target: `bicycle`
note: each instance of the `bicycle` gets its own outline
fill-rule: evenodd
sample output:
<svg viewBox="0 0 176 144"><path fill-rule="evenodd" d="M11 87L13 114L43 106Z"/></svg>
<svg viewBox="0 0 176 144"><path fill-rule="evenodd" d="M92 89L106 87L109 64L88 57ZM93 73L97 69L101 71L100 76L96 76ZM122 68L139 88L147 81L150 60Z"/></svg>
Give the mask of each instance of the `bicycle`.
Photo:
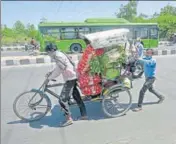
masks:
<svg viewBox="0 0 176 144"><path fill-rule="evenodd" d="M15 100L13 104L13 110L17 117L28 122L36 121L41 119L42 118L50 111L52 106L51 101L49 97L46 93L47 92L56 98L59 99L59 95L50 90L49 88L61 86L65 83L50 84L49 86L48 82L49 83L48 77L50 76L47 76L43 83L39 88L40 89L32 89L29 91L21 93ZM99 95L95 98L92 98L88 101L100 101L102 104L102 108L105 115L112 118L114 117L118 117L124 115L130 108L132 104L132 96L129 90L130 88L123 83L123 77L122 79L121 77L114 80L110 80L104 79L102 81L102 86L103 88L101 94ZM31 98L27 100L29 100L27 104L27 107L34 113L28 114L29 118L21 114L17 107L17 105L21 98L23 98L29 94L33 94ZM128 102L125 104L119 103L119 99L120 99L119 93L123 93L121 92L125 92L125 96L122 96L122 98L126 98L124 97L127 96ZM82 96L83 102L87 102L86 96ZM80 93L79 85L77 82L76 86ZM36 111L41 109L43 109L41 108L45 109L44 112ZM42 101L43 103L45 100L46 104L42 106ZM35 102L33 100L35 99L39 99ZM74 103L69 104L74 106ZM114 112L115 113L111 113L112 111ZM57 80L53 80L51 81L55 81ZM37 115L36 116L36 117L33 116ZM23 103L24 105L24 100Z"/></svg>

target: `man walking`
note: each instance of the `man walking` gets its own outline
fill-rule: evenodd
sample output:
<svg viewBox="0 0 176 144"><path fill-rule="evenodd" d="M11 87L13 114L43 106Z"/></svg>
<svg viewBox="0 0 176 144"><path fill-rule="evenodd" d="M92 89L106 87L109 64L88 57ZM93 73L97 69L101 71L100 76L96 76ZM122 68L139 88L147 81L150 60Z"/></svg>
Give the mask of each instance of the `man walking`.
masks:
<svg viewBox="0 0 176 144"><path fill-rule="evenodd" d="M142 58L139 59L143 62L144 66L144 70L145 78L146 79L144 84L141 90L140 89L138 104L138 108L137 108L133 111L138 111L142 110L142 105L144 97L145 94L147 90L148 90L159 98L159 99L158 103L162 103L164 99L164 97L154 89L153 85L155 81L156 67L156 60L152 58L153 52L153 50L151 49L147 49L146 52L146 57L142 59Z"/></svg>

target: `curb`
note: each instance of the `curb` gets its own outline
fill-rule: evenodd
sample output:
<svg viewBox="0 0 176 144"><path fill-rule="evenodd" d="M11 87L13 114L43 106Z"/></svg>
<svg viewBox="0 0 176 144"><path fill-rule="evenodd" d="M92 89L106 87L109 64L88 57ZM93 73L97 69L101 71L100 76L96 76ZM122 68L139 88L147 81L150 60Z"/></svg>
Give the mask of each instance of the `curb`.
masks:
<svg viewBox="0 0 176 144"><path fill-rule="evenodd" d="M51 60L49 56L43 55L39 56L30 56L14 57L2 57L1 60L1 67L12 66L24 65L37 64L51 63L55 62ZM171 49L173 50L154 50L154 56L167 55L176 55L176 49ZM76 63L79 61L82 55L83 54L69 54L70 58Z"/></svg>
<svg viewBox="0 0 176 144"><path fill-rule="evenodd" d="M2 48L1 46L1 51L21 51L25 49L25 46L3 46Z"/></svg>
<svg viewBox="0 0 176 144"><path fill-rule="evenodd" d="M48 56L35 56L37 57L31 56L23 56L21 57L5 57L1 58L1 67L12 66L26 65L35 64L53 63L55 61L51 60L52 59ZM72 60L76 63L78 62L81 56L82 55L75 55L71 54L73 55L69 55Z"/></svg>
<svg viewBox="0 0 176 144"><path fill-rule="evenodd" d="M168 50L165 49L163 50L154 50L154 56L165 55L175 55L176 53L176 49L169 49L171 50L167 49Z"/></svg>

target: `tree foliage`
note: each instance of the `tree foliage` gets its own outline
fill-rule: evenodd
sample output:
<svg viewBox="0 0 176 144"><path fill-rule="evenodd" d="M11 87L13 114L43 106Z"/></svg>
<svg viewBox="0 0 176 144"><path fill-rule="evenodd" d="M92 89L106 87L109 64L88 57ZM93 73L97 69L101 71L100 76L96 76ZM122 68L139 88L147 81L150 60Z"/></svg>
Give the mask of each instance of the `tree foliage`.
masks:
<svg viewBox="0 0 176 144"><path fill-rule="evenodd" d="M123 18L131 22L136 17L137 13L137 1L129 1L129 3L125 5L121 5L120 9L119 10L116 14L117 17L119 18Z"/></svg>
<svg viewBox="0 0 176 144"><path fill-rule="evenodd" d="M160 31L160 38L169 38L172 34L176 32L176 7L169 5L169 4L162 8L161 7L160 13L155 12L152 16L148 16L148 15L142 13L137 16L137 2L133 1L129 1L127 5L122 5L119 10L116 16L122 18L129 20L130 22L139 23L158 23Z"/></svg>
<svg viewBox="0 0 176 144"><path fill-rule="evenodd" d="M25 42L25 38L29 39L28 40L32 38L33 36L33 38L37 38L38 32L33 24L27 24L27 26L26 26L20 21L16 21L13 26L13 28L9 28L6 26L5 25L3 29L2 30L2 44L11 44L20 42L21 43Z"/></svg>

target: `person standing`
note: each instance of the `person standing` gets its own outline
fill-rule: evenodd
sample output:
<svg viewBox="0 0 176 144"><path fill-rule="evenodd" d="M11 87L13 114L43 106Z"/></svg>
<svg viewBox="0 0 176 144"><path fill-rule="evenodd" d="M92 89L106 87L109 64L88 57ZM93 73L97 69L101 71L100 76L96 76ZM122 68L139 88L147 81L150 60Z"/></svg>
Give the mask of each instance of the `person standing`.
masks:
<svg viewBox="0 0 176 144"><path fill-rule="evenodd" d="M143 51L144 47L142 43L141 44L141 40L142 39L138 38L136 44L135 45L137 52L139 58L143 57Z"/></svg>
<svg viewBox="0 0 176 144"><path fill-rule="evenodd" d="M144 96L147 90L155 95L159 98L158 103L162 103L164 99L164 96L163 96L158 92L154 89L153 85L156 79L156 60L152 58L153 52L153 50L151 49L147 49L146 52L146 57L138 59L142 62L143 62L144 66L145 82L141 90L140 90L138 102L138 107L133 111L138 111L142 110L142 107Z"/></svg>

